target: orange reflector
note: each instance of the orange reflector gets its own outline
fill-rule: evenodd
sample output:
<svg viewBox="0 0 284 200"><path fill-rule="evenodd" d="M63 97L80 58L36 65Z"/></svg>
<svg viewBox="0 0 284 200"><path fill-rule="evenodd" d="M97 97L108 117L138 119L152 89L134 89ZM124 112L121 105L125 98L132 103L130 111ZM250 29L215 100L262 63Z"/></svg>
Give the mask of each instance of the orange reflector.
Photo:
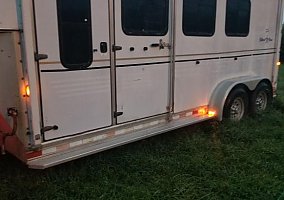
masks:
<svg viewBox="0 0 284 200"><path fill-rule="evenodd" d="M30 88L28 84L25 88L25 95L28 97L30 97Z"/></svg>
<svg viewBox="0 0 284 200"><path fill-rule="evenodd" d="M280 66L281 64L280 60L279 62L276 63L277 66Z"/></svg>
<svg viewBox="0 0 284 200"><path fill-rule="evenodd" d="M210 110L209 112L208 110L208 115L209 117L213 117L216 116L216 111L214 111Z"/></svg>
<svg viewBox="0 0 284 200"><path fill-rule="evenodd" d="M42 156L42 151L40 150L38 151L36 151L26 152L26 158L28 159L32 159L33 158Z"/></svg>
<svg viewBox="0 0 284 200"><path fill-rule="evenodd" d="M207 113L207 109L205 108L201 108L199 109L198 110L198 115L206 115Z"/></svg>

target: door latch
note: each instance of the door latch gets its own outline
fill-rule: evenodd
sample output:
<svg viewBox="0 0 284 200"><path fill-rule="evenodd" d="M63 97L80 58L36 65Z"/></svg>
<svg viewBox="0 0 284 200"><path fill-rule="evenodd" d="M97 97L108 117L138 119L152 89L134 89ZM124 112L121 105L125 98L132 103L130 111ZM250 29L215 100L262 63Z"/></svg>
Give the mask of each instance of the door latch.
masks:
<svg viewBox="0 0 284 200"><path fill-rule="evenodd" d="M41 54L35 53L35 61L38 61L43 60L48 58L48 55L46 54Z"/></svg>
<svg viewBox="0 0 284 200"><path fill-rule="evenodd" d="M113 52L117 51L122 50L122 46L118 46L114 45L112 47Z"/></svg>
<svg viewBox="0 0 284 200"><path fill-rule="evenodd" d="M114 112L114 117L116 118L123 115L123 112Z"/></svg>
<svg viewBox="0 0 284 200"><path fill-rule="evenodd" d="M48 126L41 128L41 133L44 134L46 132L53 130L57 130L60 128L56 125L52 126Z"/></svg>
<svg viewBox="0 0 284 200"><path fill-rule="evenodd" d="M166 47L169 49L171 49L171 47L170 43L168 43L164 42L161 38L159 41L159 43L154 43L149 46L154 47L159 47L160 50L165 48Z"/></svg>

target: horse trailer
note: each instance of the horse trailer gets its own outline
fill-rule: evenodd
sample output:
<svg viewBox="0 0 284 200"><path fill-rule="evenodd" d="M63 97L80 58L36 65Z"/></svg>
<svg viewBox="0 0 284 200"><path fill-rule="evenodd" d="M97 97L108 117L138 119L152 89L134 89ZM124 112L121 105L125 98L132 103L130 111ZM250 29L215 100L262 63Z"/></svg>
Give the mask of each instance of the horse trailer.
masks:
<svg viewBox="0 0 284 200"><path fill-rule="evenodd" d="M7 151L34 169L43 169L105 150L210 119L222 120L224 118L239 122L246 114L262 112L276 95L282 22L283 0L71 0L0 0L0 146L3 154Z"/></svg>

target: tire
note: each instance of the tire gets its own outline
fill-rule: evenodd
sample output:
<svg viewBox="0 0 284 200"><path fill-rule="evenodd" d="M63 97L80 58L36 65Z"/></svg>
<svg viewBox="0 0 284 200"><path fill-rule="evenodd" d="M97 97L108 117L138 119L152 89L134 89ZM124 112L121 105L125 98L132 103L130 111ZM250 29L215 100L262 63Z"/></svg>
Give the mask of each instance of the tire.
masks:
<svg viewBox="0 0 284 200"><path fill-rule="evenodd" d="M261 112L265 111L269 104L271 103L272 99L272 93L271 88L267 83L263 82L261 82L253 92L251 98L250 102L251 112L253 114L261 113Z"/></svg>
<svg viewBox="0 0 284 200"><path fill-rule="evenodd" d="M224 118L226 118L232 121L239 121L244 118L243 117L247 115L248 111L249 99L248 94L245 89L241 88L237 88L233 90L232 90L228 96L225 102L223 113Z"/></svg>

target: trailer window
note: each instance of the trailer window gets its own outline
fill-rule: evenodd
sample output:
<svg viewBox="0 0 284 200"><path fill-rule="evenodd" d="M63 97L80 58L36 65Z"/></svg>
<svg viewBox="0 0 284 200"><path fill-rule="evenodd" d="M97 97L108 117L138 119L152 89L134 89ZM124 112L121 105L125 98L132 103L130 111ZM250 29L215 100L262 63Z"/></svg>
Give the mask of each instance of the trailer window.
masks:
<svg viewBox="0 0 284 200"><path fill-rule="evenodd" d="M93 59L92 46L91 14L90 0L57 0L58 21L59 31L60 56L61 62L64 67L72 69L85 68L91 65Z"/></svg>
<svg viewBox="0 0 284 200"><path fill-rule="evenodd" d="M210 36L214 35L215 31L216 15L216 0L184 0L183 3L183 33L187 36Z"/></svg>
<svg viewBox="0 0 284 200"><path fill-rule="evenodd" d="M225 27L226 35L228 36L245 37L249 34L250 20L251 4L250 0L227 0L226 17L226 29Z"/></svg>
<svg viewBox="0 0 284 200"><path fill-rule="evenodd" d="M167 34L168 30L168 22L169 14L168 16L169 8L169 0L122 0L122 29L126 35L143 36L162 36Z"/></svg>

